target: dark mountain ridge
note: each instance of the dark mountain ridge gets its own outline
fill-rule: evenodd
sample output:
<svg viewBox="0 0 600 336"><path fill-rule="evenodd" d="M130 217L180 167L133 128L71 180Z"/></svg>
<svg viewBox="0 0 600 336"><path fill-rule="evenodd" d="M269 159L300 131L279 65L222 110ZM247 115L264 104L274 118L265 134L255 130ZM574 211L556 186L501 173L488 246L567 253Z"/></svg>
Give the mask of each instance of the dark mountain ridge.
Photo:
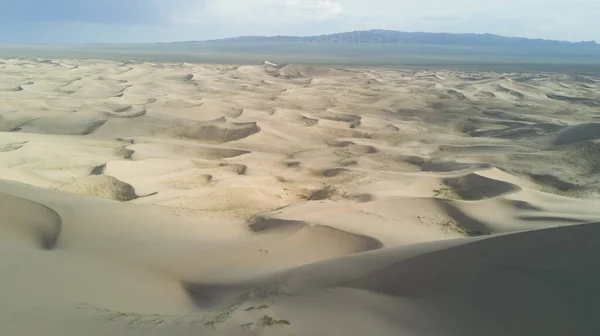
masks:
<svg viewBox="0 0 600 336"><path fill-rule="evenodd" d="M586 48L596 48L600 49L600 45L593 41L574 42L553 40L524 38L518 37L509 37L491 34L464 34L442 33L408 32L373 29L375 30L358 31L312 36L247 36L205 41L211 43L230 43L234 42L245 43L262 43L266 42L277 43L341 43L364 44L374 43L391 44L406 44L472 46L502 46L525 47L563 47Z"/></svg>

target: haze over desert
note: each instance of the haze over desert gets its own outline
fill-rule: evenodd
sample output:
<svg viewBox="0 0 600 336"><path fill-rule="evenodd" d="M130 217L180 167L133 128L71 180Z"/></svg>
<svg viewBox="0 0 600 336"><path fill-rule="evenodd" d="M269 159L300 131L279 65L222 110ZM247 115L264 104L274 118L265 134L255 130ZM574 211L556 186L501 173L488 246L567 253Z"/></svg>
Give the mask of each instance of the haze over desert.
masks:
<svg viewBox="0 0 600 336"><path fill-rule="evenodd" d="M0 60L0 306L1 335L75 336L80 335L489 335L598 335L595 315L600 279L598 267L600 220L600 77L574 74L318 67L290 64L229 65L61 59L13 58Z"/></svg>

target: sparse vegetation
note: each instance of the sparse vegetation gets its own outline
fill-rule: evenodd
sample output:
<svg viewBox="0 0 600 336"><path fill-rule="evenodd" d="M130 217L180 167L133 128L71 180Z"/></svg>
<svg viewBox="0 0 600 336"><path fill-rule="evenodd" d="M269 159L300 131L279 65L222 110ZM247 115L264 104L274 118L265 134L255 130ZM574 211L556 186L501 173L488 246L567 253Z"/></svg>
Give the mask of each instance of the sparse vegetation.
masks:
<svg viewBox="0 0 600 336"><path fill-rule="evenodd" d="M468 236L472 236L475 234L471 234L471 232L462 226L457 222L455 220L450 219L440 222L438 222L438 225L445 231L451 233L457 233L461 235Z"/></svg>
<svg viewBox="0 0 600 336"><path fill-rule="evenodd" d="M102 197L119 201L124 202L138 198L134 188L129 184L107 175L91 175L75 179L67 183L60 185L57 189L73 193L87 195Z"/></svg>
<svg viewBox="0 0 600 336"><path fill-rule="evenodd" d="M178 315L143 314L132 312L126 312L97 307L91 304L80 304L77 309L84 309L96 311L101 319L113 323L125 323L130 325L145 326L153 326L161 324L174 325L181 325L186 324L191 326L195 325L199 325L210 328L217 329L221 324L225 324L232 316L245 303L251 300L260 299L277 293L280 289L280 285L274 284L256 288L245 293L229 304L221 307L208 314ZM286 320L277 320L265 315L259 320L260 326L286 325L290 325L290 322ZM270 306L264 305L251 306L243 310L248 312L267 309ZM249 328L257 324L250 322L238 326L244 328Z"/></svg>
<svg viewBox="0 0 600 336"><path fill-rule="evenodd" d="M251 323L246 323L239 326L240 328L244 329L248 329L256 324L254 323L253 323L249 322Z"/></svg>
<svg viewBox="0 0 600 336"><path fill-rule="evenodd" d="M127 146L121 146L117 148L115 148L114 153L115 156L128 160L132 158L133 154L135 153L134 151L127 148L125 147Z"/></svg>
<svg viewBox="0 0 600 336"><path fill-rule="evenodd" d="M337 195L338 191L335 187L331 186L328 186L311 192L309 193L311 194L306 197L306 200L310 201L319 200L324 200L329 199Z"/></svg>
<svg viewBox="0 0 600 336"><path fill-rule="evenodd" d="M267 305L263 305L259 306L252 306L245 309L247 311L260 310L269 308L269 306Z"/></svg>
<svg viewBox="0 0 600 336"><path fill-rule="evenodd" d="M161 183L169 186L173 188L182 189L198 188L199 187L210 185L213 179L213 175L198 173L196 174L191 174L187 176L178 178L174 178L167 180Z"/></svg>
<svg viewBox="0 0 600 336"><path fill-rule="evenodd" d="M266 315L261 318L260 322L262 326L266 326L283 325L291 325L291 323L287 320L277 320L269 316Z"/></svg>
<svg viewBox="0 0 600 336"><path fill-rule="evenodd" d="M464 199L452 188L446 186L434 191L434 197L439 198L451 200L460 200Z"/></svg>
<svg viewBox="0 0 600 336"><path fill-rule="evenodd" d="M440 227L444 232L451 233L455 233L461 235L470 237L477 236L485 235L490 233L481 230L477 230L469 229L464 225L453 219L449 218L440 218L425 216L417 216L417 220L422 223L427 224L435 225Z"/></svg>

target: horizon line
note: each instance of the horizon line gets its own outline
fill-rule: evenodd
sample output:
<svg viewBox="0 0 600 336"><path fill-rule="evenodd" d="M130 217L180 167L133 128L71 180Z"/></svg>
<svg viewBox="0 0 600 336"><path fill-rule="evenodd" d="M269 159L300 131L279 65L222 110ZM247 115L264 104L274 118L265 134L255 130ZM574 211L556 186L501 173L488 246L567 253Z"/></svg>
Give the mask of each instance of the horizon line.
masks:
<svg viewBox="0 0 600 336"><path fill-rule="evenodd" d="M0 45L10 45L31 46L44 45L48 46L57 45L95 45L110 44L114 45L131 44L158 44L181 43L196 43L222 41L244 38L269 38L282 37L303 38L327 36L341 34L378 31L385 32L395 32L412 34L451 35L473 35L484 36L486 35L505 38L529 40L534 41L538 41L557 42L575 44L589 44L600 45L597 40L565 40L549 38L514 36L503 35L486 32L482 33L468 32L455 33L445 32L417 31L408 31L388 29L381 29L373 28L371 29L355 30L321 34L301 35L285 35L281 34L273 35L239 35L227 37L198 40L177 40L165 41L143 42L80 42L58 43L4 43L0 41ZM383 44L394 44L392 43L380 43Z"/></svg>

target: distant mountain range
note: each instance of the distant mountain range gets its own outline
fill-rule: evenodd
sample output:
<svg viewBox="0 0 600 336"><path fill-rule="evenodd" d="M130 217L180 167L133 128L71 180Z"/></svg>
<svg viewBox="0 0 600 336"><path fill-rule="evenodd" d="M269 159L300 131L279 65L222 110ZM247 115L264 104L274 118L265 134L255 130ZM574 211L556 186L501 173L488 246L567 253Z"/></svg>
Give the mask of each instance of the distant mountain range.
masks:
<svg viewBox="0 0 600 336"><path fill-rule="evenodd" d="M292 43L296 42L307 43L341 43L364 44L374 43L391 44L449 45L456 46L488 46L527 47L589 47L596 48L600 45L593 41L575 42L514 37L508 37L491 34L463 34L441 33L407 32L388 30L366 30L314 36L247 36L205 41L211 43Z"/></svg>

